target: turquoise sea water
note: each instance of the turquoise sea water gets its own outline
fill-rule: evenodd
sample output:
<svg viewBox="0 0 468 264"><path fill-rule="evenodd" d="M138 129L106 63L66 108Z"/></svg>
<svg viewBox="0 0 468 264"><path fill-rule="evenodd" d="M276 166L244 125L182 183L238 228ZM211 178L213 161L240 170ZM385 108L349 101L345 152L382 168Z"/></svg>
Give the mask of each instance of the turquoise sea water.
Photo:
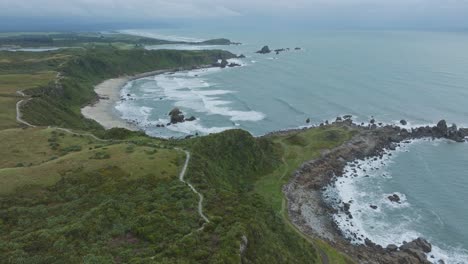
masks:
<svg viewBox="0 0 468 264"><path fill-rule="evenodd" d="M335 31L287 32L282 31L228 32L185 30L134 30L130 32L156 37L197 40L219 37L227 37L244 45L226 47L231 51L248 57L236 62L243 63L242 67L226 69L211 69L149 77L131 82L121 91L124 98L129 92L134 100L128 100L116 105L116 112L125 119L136 120L151 136L180 137L195 133L206 134L232 128L246 129L255 135L261 135L272 131L303 126L308 117L316 124L346 114L352 114L357 122L368 122L372 115L378 122L397 123L402 119L408 120L410 126L433 124L442 118L468 128L468 33L456 32ZM335 196L344 199L352 198L356 216L353 225L363 227L357 231L384 246L390 243L398 244L422 236L427 238L435 245L434 260L443 259L448 263L468 263L468 151L468 144L456 144L443 141L422 141L411 144L382 164L375 164L376 174L334 187ZM188 116L196 116L197 121L157 129L156 124L168 123L167 113L176 105ZM301 50L265 55L255 54L264 44L273 49L301 47ZM385 194L398 193L406 200L398 206L387 203ZM150 48L206 49L219 48L214 46L198 47L177 45ZM369 209L369 204L379 205L377 212Z"/></svg>

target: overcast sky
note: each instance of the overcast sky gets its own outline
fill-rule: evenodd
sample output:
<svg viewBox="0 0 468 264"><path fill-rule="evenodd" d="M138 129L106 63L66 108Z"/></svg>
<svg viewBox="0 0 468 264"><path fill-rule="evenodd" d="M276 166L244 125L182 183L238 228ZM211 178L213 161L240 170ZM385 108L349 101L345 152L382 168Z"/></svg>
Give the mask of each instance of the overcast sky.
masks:
<svg viewBox="0 0 468 264"><path fill-rule="evenodd" d="M288 19L314 22L323 25L346 25L375 26L420 27L425 25L432 27L468 28L468 0L0 0L0 20L15 19L21 18L26 19L71 20L104 21L124 23L134 23L144 21L161 21L178 19L191 20L205 20L254 21L256 17L269 18L279 18L286 22Z"/></svg>

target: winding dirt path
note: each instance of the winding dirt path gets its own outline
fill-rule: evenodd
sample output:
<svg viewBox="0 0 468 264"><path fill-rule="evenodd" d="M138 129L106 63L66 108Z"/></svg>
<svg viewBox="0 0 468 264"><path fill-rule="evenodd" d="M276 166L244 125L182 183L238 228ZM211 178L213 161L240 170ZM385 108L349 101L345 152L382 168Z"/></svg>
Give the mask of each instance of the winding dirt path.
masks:
<svg viewBox="0 0 468 264"><path fill-rule="evenodd" d="M17 122L25 125L29 127L37 127L33 125L22 119L21 106L23 104L32 99L30 97L29 99L25 99L21 100L16 103L16 118ZM22 92L20 93L24 95Z"/></svg>
<svg viewBox="0 0 468 264"><path fill-rule="evenodd" d="M175 148L175 150L182 151L186 154L186 159L182 169L179 175L179 180L185 184L189 186L192 191L199 196L198 207L198 213L205 222L197 231L202 231L206 224L210 222L206 216L203 211L203 203L204 199L203 195L198 192L195 187L184 179L186 174L187 168L190 161L190 156L191 158L190 152L179 148ZM76 133L69 129L57 127L50 127L48 128L53 128L73 135L90 137L98 141L105 142L127 142L124 140L108 140L99 138L93 134L89 133ZM24 99L17 102L16 107L16 121L29 127L37 127L22 119L21 105L32 99L33 98L27 98L29 99ZM28 97L21 91L17 91L17 94L23 97ZM56 81L56 85L58 85L60 77L60 73L58 73Z"/></svg>
<svg viewBox="0 0 468 264"><path fill-rule="evenodd" d="M198 231L202 231L204 229L205 225L206 224L210 222L208 218L204 215L203 210L203 203L204 199L203 195L198 192L193 185L188 182L184 179L186 172L190 159L190 152L177 148L175 149L182 151L186 154L186 159L183 167L181 173L180 171L179 180L182 182L186 184L190 187L193 192L199 196L198 209L198 213L202 219L206 222L203 226L198 229Z"/></svg>

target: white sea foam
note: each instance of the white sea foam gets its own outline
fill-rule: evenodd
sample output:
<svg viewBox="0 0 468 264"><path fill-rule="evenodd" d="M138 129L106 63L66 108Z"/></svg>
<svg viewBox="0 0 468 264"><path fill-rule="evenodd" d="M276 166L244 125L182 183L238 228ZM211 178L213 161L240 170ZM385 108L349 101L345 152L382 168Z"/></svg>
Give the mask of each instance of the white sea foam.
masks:
<svg viewBox="0 0 468 264"><path fill-rule="evenodd" d="M191 77L197 75L192 72L190 73L178 73L171 75L167 74L155 76L154 79L158 87L162 90L165 97L169 100L175 101L176 106L189 108L197 112L205 113L209 115L217 114L229 117L231 121L258 121L264 119L264 114L256 111L243 111L232 109L229 106L232 102L223 99L219 96L235 92L227 90L207 90L212 86L200 77L200 74L206 74L206 71L197 71L199 75L196 77Z"/></svg>
<svg viewBox="0 0 468 264"><path fill-rule="evenodd" d="M432 263L437 263L437 261L442 260L447 264L464 264L468 263L468 250L459 248L447 247L448 249L444 250L439 247L433 245L432 247L432 251L431 252L427 254L429 261L434 262Z"/></svg>
<svg viewBox="0 0 468 264"><path fill-rule="evenodd" d="M396 192L390 193L383 192L378 184L367 190L361 186L370 186L370 181L390 179L391 175L387 170L388 166L393 163L393 159L401 152L406 152L411 145L430 141L434 144L438 144L444 140L417 139L402 145L394 151L388 151L383 155L382 159L373 157L349 163L344 169L345 173L326 189L323 194L326 201L339 210L337 214L333 215L334 220L344 235L354 244L363 244L365 237L384 247L390 244L402 245L404 240L408 242L425 235L416 231L412 228L413 224L420 221L421 216L417 213L410 216L401 212L411 206L407 199L405 194ZM440 259L448 263L468 263L468 250L450 248L443 250L431 241L434 250L428 254L428 259L435 263ZM382 211L384 210L400 217L398 224L387 222ZM349 211L352 216L351 220L342 209L343 203L349 203ZM400 203L392 202L387 197L396 193L400 198ZM377 206L377 209L372 209L370 205Z"/></svg>
<svg viewBox="0 0 468 264"><path fill-rule="evenodd" d="M193 121L175 124L167 127L169 130L186 134L190 134L198 132L204 134L217 133L233 128L231 127L206 127L201 124L200 120L197 120Z"/></svg>
<svg viewBox="0 0 468 264"><path fill-rule="evenodd" d="M121 92L121 98L127 98L127 94L131 94L130 99L118 103L116 108L121 114L124 119L135 122L142 127L149 127L168 123L168 120L151 120L152 108L148 107L141 107L141 100L159 101L164 100L173 101L174 106L191 111L208 115L219 115L228 117L232 122L236 121L257 121L262 120L265 116L264 114L256 111L244 111L233 108L233 101L227 99L226 95L235 93L235 91L220 89L213 89L215 85L207 82L203 77L221 70L220 68L209 68L207 69L199 69L191 71L170 73L143 78L144 82L138 80L127 83ZM171 131L189 134L197 132L204 134L219 132L233 127L216 127L208 128L203 126L201 122L198 120L193 122L188 122L167 127ZM138 91L131 92L138 81ZM230 62L239 63L242 61L235 59ZM241 126L238 123L234 126ZM159 113L153 113L157 116Z"/></svg>

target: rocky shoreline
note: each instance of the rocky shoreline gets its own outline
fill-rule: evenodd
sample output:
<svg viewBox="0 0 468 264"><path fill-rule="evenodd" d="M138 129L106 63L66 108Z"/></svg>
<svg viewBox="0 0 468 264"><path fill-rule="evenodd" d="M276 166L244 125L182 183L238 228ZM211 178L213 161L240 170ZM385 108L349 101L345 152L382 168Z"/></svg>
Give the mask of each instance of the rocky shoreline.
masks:
<svg viewBox="0 0 468 264"><path fill-rule="evenodd" d="M345 167L351 162L371 157L375 159L382 159L384 154L387 150L393 150L402 143L410 140L426 138L443 138L463 143L468 135L468 129L458 129L455 124L449 127L443 119L434 127L421 127L408 130L397 126L385 125L378 126L374 121L367 125L359 125L352 122L350 118L339 118L329 125L337 126L356 131L352 139L338 147L323 152L320 158L304 163L294 174L288 184L282 188L287 200L288 213L292 223L300 230L307 235L325 240L360 263L443 263L443 261L431 258L431 262L427 259L426 254L430 256L431 246L423 237L399 246L389 244L385 249L366 238L362 238L363 245L355 245L345 238L332 219L332 215L338 211L333 208L324 200L323 193L326 187L344 174ZM348 214L351 217L345 202L339 210ZM397 202L398 198L393 196L389 198ZM286 131L276 132L284 134L291 132Z"/></svg>

